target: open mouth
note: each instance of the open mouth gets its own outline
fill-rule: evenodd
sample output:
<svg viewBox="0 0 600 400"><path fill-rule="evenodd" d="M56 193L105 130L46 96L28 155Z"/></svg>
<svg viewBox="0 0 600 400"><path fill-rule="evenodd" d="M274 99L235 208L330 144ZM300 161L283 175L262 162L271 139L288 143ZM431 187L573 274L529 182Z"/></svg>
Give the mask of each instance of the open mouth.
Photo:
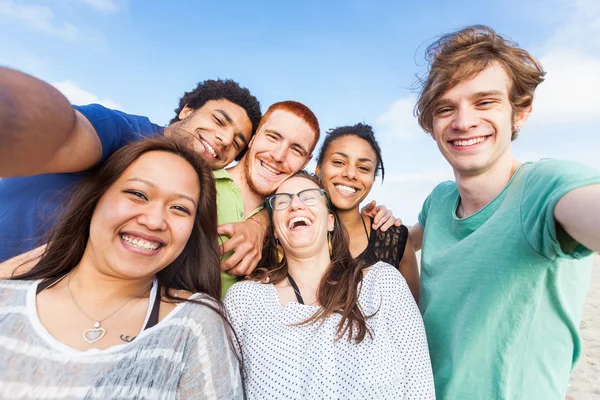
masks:
<svg viewBox="0 0 600 400"><path fill-rule="evenodd" d="M337 190L343 194L352 195L356 193L357 193L358 190L359 189L348 186L340 184L335 184L334 186Z"/></svg>
<svg viewBox="0 0 600 400"><path fill-rule="evenodd" d="M288 223L288 229L290 230L294 230L306 228L311 226L314 223L309 218L305 217L293 217Z"/></svg>
<svg viewBox="0 0 600 400"><path fill-rule="evenodd" d="M218 154L214 148L206 141L202 139L199 139L202 144L207 152L214 158L218 160L220 158Z"/></svg>
<svg viewBox="0 0 600 400"><path fill-rule="evenodd" d="M464 140L456 140L450 141L451 144L456 147L467 147L476 145L483 142L487 140L490 136L480 136L482 137L478 137Z"/></svg>
<svg viewBox="0 0 600 400"><path fill-rule="evenodd" d="M283 172L276 169L269 165L263 161L259 161L261 166L262 170L266 172L266 175L274 177L277 177L283 174Z"/></svg>
<svg viewBox="0 0 600 400"><path fill-rule="evenodd" d="M144 239L140 237L131 234L125 233L121 233L120 237L123 242L129 246L135 249L151 253L157 252L165 244L161 242Z"/></svg>

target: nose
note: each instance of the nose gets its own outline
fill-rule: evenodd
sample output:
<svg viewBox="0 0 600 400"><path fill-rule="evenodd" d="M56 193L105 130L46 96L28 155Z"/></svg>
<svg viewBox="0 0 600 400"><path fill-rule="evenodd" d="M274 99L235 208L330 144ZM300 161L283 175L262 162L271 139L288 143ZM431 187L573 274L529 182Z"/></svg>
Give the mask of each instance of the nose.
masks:
<svg viewBox="0 0 600 400"><path fill-rule="evenodd" d="M233 129L228 128L224 127L216 131L215 138L217 143L221 145L223 148L227 149L232 145L235 135Z"/></svg>
<svg viewBox="0 0 600 400"><path fill-rule="evenodd" d="M477 126L479 121L478 115L476 110L474 110L470 107L465 106L458 108L454 116L452 123L452 128L456 130L462 131L466 131Z"/></svg>
<svg viewBox="0 0 600 400"><path fill-rule="evenodd" d="M355 179L356 177L356 169L354 165L352 165L348 164L344 169L342 173L343 176L349 179Z"/></svg>
<svg viewBox="0 0 600 400"><path fill-rule="evenodd" d="M270 151L270 154L272 158L275 162L282 163L285 159L285 157L287 150L284 145L279 145Z"/></svg>
<svg viewBox="0 0 600 400"><path fill-rule="evenodd" d="M289 208L292 210L304 209L305 207L304 203L300 200L297 194L296 194L292 196L292 197Z"/></svg>
<svg viewBox="0 0 600 400"><path fill-rule="evenodd" d="M153 231L162 231L166 230L167 226L164 209L161 204L156 204L152 205L149 205L143 212L138 215L137 222L142 225Z"/></svg>

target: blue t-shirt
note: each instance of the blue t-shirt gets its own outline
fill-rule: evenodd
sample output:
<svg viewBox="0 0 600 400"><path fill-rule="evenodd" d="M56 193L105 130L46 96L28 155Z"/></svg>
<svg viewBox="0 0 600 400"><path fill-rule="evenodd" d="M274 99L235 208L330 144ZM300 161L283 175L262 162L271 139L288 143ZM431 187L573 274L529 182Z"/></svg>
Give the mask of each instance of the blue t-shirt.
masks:
<svg viewBox="0 0 600 400"><path fill-rule="evenodd" d="M69 193L85 175L85 172L74 173L48 174L28 177L6 178L0 180L0 262L34 248L46 242L45 236L54 223L60 208L68 198ZM102 161L106 160L111 154L129 142L143 138L164 134L164 128L150 122L148 118L129 114L109 109L97 104L73 107L86 117L94 127L102 144Z"/></svg>

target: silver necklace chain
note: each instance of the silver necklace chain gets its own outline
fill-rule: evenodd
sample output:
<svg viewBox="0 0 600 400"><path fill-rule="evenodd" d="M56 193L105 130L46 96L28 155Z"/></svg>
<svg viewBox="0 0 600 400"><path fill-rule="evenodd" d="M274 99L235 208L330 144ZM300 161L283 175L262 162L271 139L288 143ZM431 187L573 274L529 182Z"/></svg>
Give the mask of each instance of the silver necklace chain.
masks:
<svg viewBox="0 0 600 400"><path fill-rule="evenodd" d="M106 333L106 329L100 327L101 323L114 315L133 299L141 297L143 295L152 287L153 283L152 283L141 292L137 295L133 296L128 299L114 311L110 314L104 318L100 319L91 318L82 308L76 301L70 288L71 272L69 274L66 285L68 291L73 302L85 317L94 322L94 327L86 330L83 333L83 339L90 344L94 343L104 337Z"/></svg>

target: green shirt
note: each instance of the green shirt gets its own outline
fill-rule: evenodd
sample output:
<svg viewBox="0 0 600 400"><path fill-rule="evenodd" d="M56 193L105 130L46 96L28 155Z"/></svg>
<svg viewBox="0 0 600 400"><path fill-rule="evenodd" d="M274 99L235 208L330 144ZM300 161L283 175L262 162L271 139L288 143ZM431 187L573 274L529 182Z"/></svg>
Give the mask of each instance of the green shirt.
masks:
<svg viewBox="0 0 600 400"><path fill-rule="evenodd" d="M245 219L244 214L244 207L241 190L231 178L228 172L224 169L213 171L217 193L218 224L220 225L228 223L241 222L261 211L263 207L261 206L252 211ZM221 273L222 283L222 291L223 297L228 288L238 281L239 277L223 272ZM229 239L226 235L220 235L220 242L223 243ZM223 255L221 261L225 260L234 252L229 252Z"/></svg>
<svg viewBox="0 0 600 400"><path fill-rule="evenodd" d="M522 165L502 192L481 210L463 220L456 216L459 196L455 182L446 182L437 186L425 202L418 219L424 230L421 270L421 288L420 305L427 334L438 399L538 399L543 400L564 399L570 373L581 352L581 340L578 329L591 275L591 251L573 241L555 224L554 209L559 199L569 191L582 186L600 183L600 173L582 164L548 159Z"/></svg>

